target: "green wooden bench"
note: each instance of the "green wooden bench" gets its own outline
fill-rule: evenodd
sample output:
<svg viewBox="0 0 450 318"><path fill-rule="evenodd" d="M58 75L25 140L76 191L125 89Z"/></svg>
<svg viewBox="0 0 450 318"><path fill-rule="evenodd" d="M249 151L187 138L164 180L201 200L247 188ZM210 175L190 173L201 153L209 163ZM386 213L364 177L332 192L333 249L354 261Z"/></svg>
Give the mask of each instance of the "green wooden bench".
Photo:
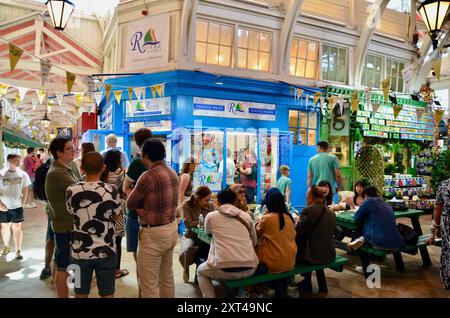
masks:
<svg viewBox="0 0 450 318"><path fill-rule="evenodd" d="M295 276L296 274L313 273L315 270L319 287L319 291L324 292L328 292L324 270L327 268L340 272L343 270L343 265L347 263L348 259L342 256L337 255L333 262L325 265L298 264L294 270L288 272L278 273L271 273L254 275L247 278L236 280L225 280L221 281L222 285L227 289L242 291L245 286L254 285L291 277ZM231 296L236 293L226 293Z"/></svg>

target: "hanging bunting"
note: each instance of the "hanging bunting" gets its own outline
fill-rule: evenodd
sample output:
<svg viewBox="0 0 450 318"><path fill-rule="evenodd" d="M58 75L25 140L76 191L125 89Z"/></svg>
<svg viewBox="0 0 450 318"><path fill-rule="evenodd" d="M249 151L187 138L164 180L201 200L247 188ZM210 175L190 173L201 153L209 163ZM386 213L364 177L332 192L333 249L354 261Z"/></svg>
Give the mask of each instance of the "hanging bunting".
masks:
<svg viewBox="0 0 450 318"><path fill-rule="evenodd" d="M437 80L440 80L441 70L442 54L443 48L439 48L441 49L437 49L435 53L431 59L431 64L435 74Z"/></svg>
<svg viewBox="0 0 450 318"><path fill-rule="evenodd" d="M115 96L117 102L120 106L121 97L122 93L122 90L118 90L113 92Z"/></svg>
<svg viewBox="0 0 450 318"><path fill-rule="evenodd" d="M145 91L146 87L137 87L139 88L134 88L134 91L136 96L139 101L146 98L146 94Z"/></svg>
<svg viewBox="0 0 450 318"><path fill-rule="evenodd" d="M403 105L394 105L393 107L394 115L395 120L401 111L403 107Z"/></svg>
<svg viewBox="0 0 450 318"><path fill-rule="evenodd" d="M337 101L335 97L336 96L330 96L328 104L329 104L330 111L332 111Z"/></svg>
<svg viewBox="0 0 450 318"><path fill-rule="evenodd" d="M100 105L102 94L102 92L101 91L97 91L93 93L95 100L97 105Z"/></svg>
<svg viewBox="0 0 450 318"><path fill-rule="evenodd" d="M314 92L313 101L314 105L316 105L320 98L321 94L320 92L316 92L315 94Z"/></svg>
<svg viewBox="0 0 450 318"><path fill-rule="evenodd" d="M154 89L159 96L160 97L164 97L165 85L166 84L156 84L158 85L153 85L152 88L152 95L153 93L153 87Z"/></svg>
<svg viewBox="0 0 450 318"><path fill-rule="evenodd" d="M66 110L64 106L63 107L62 105L61 110L63 114L64 117L66 114Z"/></svg>
<svg viewBox="0 0 450 318"><path fill-rule="evenodd" d="M305 107L307 111L308 109L310 96L308 93L305 98Z"/></svg>
<svg viewBox="0 0 450 318"><path fill-rule="evenodd" d="M105 84L105 90L106 102L108 102L112 86L111 84Z"/></svg>
<svg viewBox="0 0 450 318"><path fill-rule="evenodd" d="M35 110L38 102L36 99L32 99L32 110Z"/></svg>
<svg viewBox="0 0 450 318"><path fill-rule="evenodd" d="M151 86L151 90L153 99L155 99L156 95L156 87L155 86Z"/></svg>
<svg viewBox="0 0 450 318"><path fill-rule="evenodd" d="M356 91L355 90L352 94L351 99L351 106L352 112L356 112L358 109L359 101L358 96L358 92Z"/></svg>
<svg viewBox="0 0 450 318"><path fill-rule="evenodd" d="M46 91L42 90L36 90L36 94L37 93L40 104L42 107L42 104L46 94Z"/></svg>
<svg viewBox="0 0 450 318"><path fill-rule="evenodd" d="M320 97L320 110L322 115L323 115L323 111L325 104L325 97Z"/></svg>
<svg viewBox="0 0 450 318"><path fill-rule="evenodd" d="M74 120L78 117L79 109L79 107L75 107L74 110Z"/></svg>
<svg viewBox="0 0 450 318"><path fill-rule="evenodd" d="M376 103L372 103L372 114L375 115L377 113L380 106L380 103L378 102L374 102Z"/></svg>
<svg viewBox="0 0 450 318"><path fill-rule="evenodd" d="M366 88L365 91L365 102L367 106L370 106L371 102L372 88Z"/></svg>
<svg viewBox="0 0 450 318"><path fill-rule="evenodd" d="M83 101L83 94L85 93L75 93L75 98L77 107L80 107Z"/></svg>
<svg viewBox="0 0 450 318"><path fill-rule="evenodd" d="M83 81L87 88L89 92L91 92L95 90L95 82L92 76L88 75L86 76L84 76Z"/></svg>
<svg viewBox="0 0 450 318"><path fill-rule="evenodd" d="M47 102L47 110L48 114L51 114L52 110L52 104L51 106L49 99Z"/></svg>
<svg viewBox="0 0 450 318"><path fill-rule="evenodd" d="M435 124L437 127L441 121L443 117L445 110L443 109L435 109L434 114L435 120Z"/></svg>
<svg viewBox="0 0 450 318"><path fill-rule="evenodd" d="M344 97L342 96L338 96L337 101L340 107L340 114L343 115L344 113Z"/></svg>
<svg viewBox="0 0 450 318"><path fill-rule="evenodd" d="M66 78L68 94L70 94L74 83L75 81L76 75L70 72L66 71Z"/></svg>
<svg viewBox="0 0 450 318"><path fill-rule="evenodd" d="M14 70L23 52L23 49L20 48L11 43L9 43L9 50L10 66L11 72Z"/></svg>
<svg viewBox="0 0 450 318"><path fill-rule="evenodd" d="M300 98L301 100L301 98L303 94L303 90L299 88L295 88L295 101L298 101Z"/></svg>
<svg viewBox="0 0 450 318"><path fill-rule="evenodd" d="M64 93L60 92L56 92L56 94L55 92L56 98L60 107L62 106L63 99Z"/></svg>
<svg viewBox="0 0 450 318"><path fill-rule="evenodd" d="M417 121L420 121L425 111L425 109L423 108L416 108L416 111Z"/></svg>
<svg viewBox="0 0 450 318"><path fill-rule="evenodd" d="M41 81L41 85L44 86L46 80L50 73L51 68L51 64L47 61L41 60L40 63Z"/></svg>
<svg viewBox="0 0 450 318"><path fill-rule="evenodd" d="M382 84L382 88L385 102L389 101L388 100L390 87L390 80L386 79L384 80L383 80L381 84Z"/></svg>
<svg viewBox="0 0 450 318"><path fill-rule="evenodd" d="M8 84L0 84L0 92L2 98L6 93L9 86Z"/></svg>
<svg viewBox="0 0 450 318"><path fill-rule="evenodd" d="M23 102L27 91L28 91L28 88L21 87L17 87L19 94L21 102Z"/></svg>
<svg viewBox="0 0 450 318"><path fill-rule="evenodd" d="M16 91L15 99L16 105L20 105L21 104L21 100L19 91Z"/></svg>
<svg viewBox="0 0 450 318"><path fill-rule="evenodd" d="M133 88L129 87L128 88L128 98L131 104L133 97L132 99L133 93Z"/></svg>

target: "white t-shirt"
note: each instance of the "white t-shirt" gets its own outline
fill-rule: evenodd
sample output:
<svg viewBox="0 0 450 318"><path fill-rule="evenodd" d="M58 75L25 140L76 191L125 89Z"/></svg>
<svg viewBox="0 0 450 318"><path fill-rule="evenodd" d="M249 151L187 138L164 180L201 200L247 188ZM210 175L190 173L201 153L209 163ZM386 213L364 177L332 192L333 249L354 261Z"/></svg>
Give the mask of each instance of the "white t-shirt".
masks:
<svg viewBox="0 0 450 318"><path fill-rule="evenodd" d="M231 159L227 158L226 163L226 184L229 185L233 184L234 183L235 169L236 169L235 166L234 161ZM224 160L220 161L219 168L218 172L222 175Z"/></svg>
<svg viewBox="0 0 450 318"><path fill-rule="evenodd" d="M22 170L18 168L13 172L9 171L8 168L4 168L4 169L0 171L0 199L5 205L9 209L15 209L23 207L22 202L22 190L27 187L31 186L31 181L27 173Z"/></svg>

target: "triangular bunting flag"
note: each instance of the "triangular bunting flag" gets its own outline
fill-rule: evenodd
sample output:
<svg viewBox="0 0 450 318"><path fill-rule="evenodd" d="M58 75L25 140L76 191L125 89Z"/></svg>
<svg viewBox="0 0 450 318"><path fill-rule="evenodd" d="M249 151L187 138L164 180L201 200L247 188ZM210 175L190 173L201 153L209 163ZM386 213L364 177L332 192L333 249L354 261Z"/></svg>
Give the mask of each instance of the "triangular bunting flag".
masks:
<svg viewBox="0 0 450 318"><path fill-rule="evenodd" d="M156 95L156 87L155 86L151 86L151 90L153 99L155 99Z"/></svg>
<svg viewBox="0 0 450 318"><path fill-rule="evenodd" d="M23 52L23 49L20 48L11 43L9 43L9 50L10 66L11 72L13 71L17 64Z"/></svg>
<svg viewBox="0 0 450 318"><path fill-rule="evenodd" d="M394 105L393 107L394 115L395 120L401 111L403 107L402 105Z"/></svg>
<svg viewBox="0 0 450 318"><path fill-rule="evenodd" d="M43 87L47 78L50 73L51 68L51 64L48 63L48 61L45 61L41 60L40 63L41 79L41 83Z"/></svg>
<svg viewBox="0 0 450 318"><path fill-rule="evenodd" d="M0 84L0 95L3 97L6 93L9 86L8 84Z"/></svg>
<svg viewBox="0 0 450 318"><path fill-rule="evenodd" d="M20 87L18 87L18 90L20 97L21 102L23 102L27 91L28 91L28 88Z"/></svg>
<svg viewBox="0 0 450 318"><path fill-rule="evenodd" d="M310 96L308 93L305 98L305 108L308 109Z"/></svg>
<svg viewBox="0 0 450 318"><path fill-rule="evenodd" d="M372 112L374 116L376 113L377 113L380 106L380 103L376 102L374 103L372 103Z"/></svg>
<svg viewBox="0 0 450 318"><path fill-rule="evenodd" d="M66 114L66 110L64 106L63 107L62 105L61 110L63 114L64 117Z"/></svg>
<svg viewBox="0 0 450 318"><path fill-rule="evenodd" d="M358 96L358 92L356 91L352 93L351 102L351 106L352 112L354 112L358 110L359 101Z"/></svg>
<svg viewBox="0 0 450 318"><path fill-rule="evenodd" d="M17 105L20 105L21 104L21 100L19 91L17 91L15 97L15 101Z"/></svg>
<svg viewBox="0 0 450 318"><path fill-rule="evenodd" d="M323 109L325 105L325 97L320 97L320 108L322 115L323 113Z"/></svg>
<svg viewBox="0 0 450 318"><path fill-rule="evenodd" d="M133 97L132 99L133 94L133 90L130 86L128 89L128 98L131 104Z"/></svg>
<svg viewBox="0 0 450 318"><path fill-rule="evenodd" d="M382 84L382 88L385 102L389 101L388 100L390 87L390 82L387 78L386 80L383 80L381 84Z"/></svg>
<svg viewBox="0 0 450 318"><path fill-rule="evenodd" d="M66 71L66 78L68 94L70 94L74 83L75 81L76 75L70 72Z"/></svg>
<svg viewBox="0 0 450 318"><path fill-rule="evenodd" d="M335 97L336 96L330 96L328 103L329 105L330 111L332 111L337 101Z"/></svg>
<svg viewBox="0 0 450 318"><path fill-rule="evenodd" d="M295 99L297 102L300 98L301 100L301 98L303 94L303 90L299 88L295 88Z"/></svg>
<svg viewBox="0 0 450 318"><path fill-rule="evenodd" d="M79 111L79 107L75 107L74 110L74 118L75 120L78 116Z"/></svg>
<svg viewBox="0 0 450 318"><path fill-rule="evenodd" d="M344 97L342 96L338 96L337 101L339 103L340 109L340 114L343 115L344 113Z"/></svg>
<svg viewBox="0 0 450 318"><path fill-rule="evenodd" d="M425 111L425 109L423 108L416 108L416 110L417 120L420 121Z"/></svg>
<svg viewBox="0 0 450 318"><path fill-rule="evenodd" d="M134 90L136 97L138 100L142 100L146 98L146 94L145 91L146 87L137 87L139 88L134 88Z"/></svg>
<svg viewBox="0 0 450 318"><path fill-rule="evenodd" d="M99 105L101 101L102 93L101 91L96 91L98 92L94 92L93 94L96 101L96 104Z"/></svg>
<svg viewBox="0 0 450 318"><path fill-rule="evenodd" d="M111 84L105 84L105 92L106 102L108 102L112 86Z"/></svg>
<svg viewBox="0 0 450 318"><path fill-rule="evenodd" d="M445 110L443 109L437 109L434 111L435 121L435 125L439 125L439 124L441 121L443 117Z"/></svg>
<svg viewBox="0 0 450 318"><path fill-rule="evenodd" d="M320 98L321 94L320 92L316 92L315 94L314 92L313 101L314 105L316 105Z"/></svg>
<svg viewBox="0 0 450 318"><path fill-rule="evenodd" d="M64 93L60 92L56 92L56 94L55 92L56 98L60 107L62 106L63 99Z"/></svg>
<svg viewBox="0 0 450 318"><path fill-rule="evenodd" d="M37 93L40 104L42 107L42 104L46 94L46 91L42 90L36 90L36 94Z"/></svg>
<svg viewBox="0 0 450 318"><path fill-rule="evenodd" d="M164 97L165 85L166 84L157 84L159 85L155 85L155 89L160 98Z"/></svg>
<svg viewBox="0 0 450 318"><path fill-rule="evenodd" d="M32 101L32 110L35 110L38 103L38 101L34 99Z"/></svg>
<svg viewBox="0 0 450 318"><path fill-rule="evenodd" d="M117 90L119 91L114 91L114 94L117 102L120 106L121 97L122 93L122 90Z"/></svg>
<svg viewBox="0 0 450 318"><path fill-rule="evenodd" d="M84 77L83 81L87 88L89 92L91 92L95 90L95 82L92 76L88 75Z"/></svg>
<svg viewBox="0 0 450 318"><path fill-rule="evenodd" d="M47 110L48 114L51 114L52 110L52 108L53 104L52 106L48 100L47 105Z"/></svg>
<svg viewBox="0 0 450 318"><path fill-rule="evenodd" d="M83 94L85 93L75 93L76 106L79 107L80 107L83 101Z"/></svg>
<svg viewBox="0 0 450 318"><path fill-rule="evenodd" d="M365 101L367 106L369 106L371 104L371 100L372 88L366 88L365 91Z"/></svg>

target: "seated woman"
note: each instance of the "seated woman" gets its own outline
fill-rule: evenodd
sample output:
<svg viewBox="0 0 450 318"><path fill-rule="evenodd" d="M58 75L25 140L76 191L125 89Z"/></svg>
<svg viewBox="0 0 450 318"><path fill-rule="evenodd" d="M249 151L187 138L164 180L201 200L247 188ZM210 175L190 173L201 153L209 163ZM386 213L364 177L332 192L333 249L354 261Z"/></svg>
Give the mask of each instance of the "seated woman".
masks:
<svg viewBox="0 0 450 318"><path fill-rule="evenodd" d="M313 186L307 193L307 207L302 210L299 221L296 227L297 257L297 262L312 264L327 264L335 260L336 254L333 238L336 232L336 218L335 213L331 212L324 203L322 190L317 186ZM299 291L312 292L311 273L302 274L305 278L299 285Z"/></svg>
<svg viewBox="0 0 450 318"><path fill-rule="evenodd" d="M347 209L346 208L346 204L344 203L334 204L333 199L333 195L332 188L331 184L327 181L326 180L322 180L316 185L319 187L323 194L323 199L325 203L329 208L330 210L334 212Z"/></svg>
<svg viewBox="0 0 450 318"><path fill-rule="evenodd" d="M199 217L201 214L205 218L208 213L215 210L214 205L210 202L211 198L211 190L205 186L200 186L195 193L191 195L191 198L183 203L182 208L184 219L184 223L187 229L184 235L180 252L179 260L184 269L183 279L186 284L189 280L189 266L195 263L200 264L201 263L200 259L205 259L208 257L209 245L201 241L196 234L191 229L198 226Z"/></svg>
<svg viewBox="0 0 450 318"><path fill-rule="evenodd" d="M236 201L234 205L234 206L243 211L248 213L252 218L253 216L252 212L249 209L246 198L246 189L244 185L240 184L232 184L230 188L232 191L236 193Z"/></svg>
<svg viewBox="0 0 450 318"><path fill-rule="evenodd" d="M383 199L379 197L376 186L370 185L364 188L363 193L365 200L356 212L354 218L358 228L357 233L361 236L347 245L348 249L358 249L365 244L370 245L377 249L381 249L392 250L401 249L405 246L405 242L398 229L392 207L386 203Z"/></svg>
<svg viewBox="0 0 450 318"><path fill-rule="evenodd" d="M364 180L360 180L355 183L354 192L354 196L347 197L345 201L347 205L348 203L349 208L353 210L362 205L364 198L363 193L364 187L368 185L368 182Z"/></svg>

